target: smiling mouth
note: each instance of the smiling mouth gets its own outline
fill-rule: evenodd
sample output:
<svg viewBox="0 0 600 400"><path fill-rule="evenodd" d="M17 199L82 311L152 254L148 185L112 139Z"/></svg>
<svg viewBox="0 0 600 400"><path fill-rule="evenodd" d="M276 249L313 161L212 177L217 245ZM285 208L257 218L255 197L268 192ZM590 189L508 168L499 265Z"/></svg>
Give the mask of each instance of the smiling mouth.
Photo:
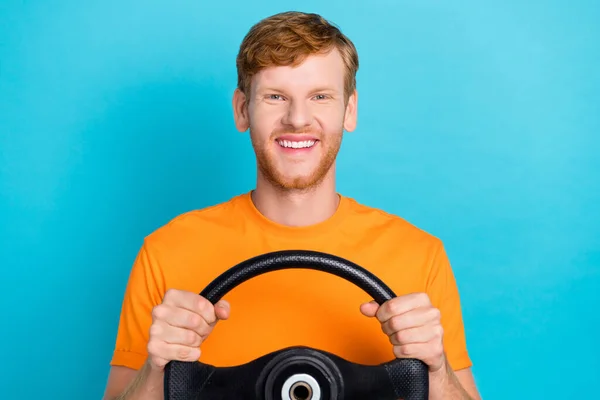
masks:
<svg viewBox="0 0 600 400"><path fill-rule="evenodd" d="M281 140L277 140L277 142L280 146L284 148L297 149L304 149L313 147L318 141L319 140L309 140L299 141Z"/></svg>

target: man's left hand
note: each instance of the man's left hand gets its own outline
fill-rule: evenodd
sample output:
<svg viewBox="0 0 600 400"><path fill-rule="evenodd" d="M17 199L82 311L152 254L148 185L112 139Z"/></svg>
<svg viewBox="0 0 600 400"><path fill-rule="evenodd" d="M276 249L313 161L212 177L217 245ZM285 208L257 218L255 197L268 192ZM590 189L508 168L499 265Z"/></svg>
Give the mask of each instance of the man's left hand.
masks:
<svg viewBox="0 0 600 400"><path fill-rule="evenodd" d="M429 366L430 372L436 372L446 365L443 344L443 331L440 312L437 308L433 307L427 294L423 293L414 293L393 298L380 306L374 301L362 304L360 310L366 317L376 317L381 324L383 332L388 336L393 348L394 355L398 358L413 358L421 360Z"/></svg>

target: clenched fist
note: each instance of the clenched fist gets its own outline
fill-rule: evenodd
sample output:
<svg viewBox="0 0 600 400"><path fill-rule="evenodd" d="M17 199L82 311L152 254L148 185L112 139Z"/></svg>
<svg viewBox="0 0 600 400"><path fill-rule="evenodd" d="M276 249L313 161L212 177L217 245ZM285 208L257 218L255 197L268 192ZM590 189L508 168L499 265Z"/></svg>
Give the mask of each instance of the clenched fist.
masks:
<svg viewBox="0 0 600 400"><path fill-rule="evenodd" d="M376 317L381 324L383 332L388 336L393 348L394 355L398 358L414 358L425 362L429 367L430 372L436 372L445 365L445 358L443 344L443 329L441 323L440 311L432 305L427 294L423 293L416 293L397 297L386 302L380 306L375 302L363 303L360 308L361 312L368 317Z"/></svg>
<svg viewBox="0 0 600 400"><path fill-rule="evenodd" d="M229 304L225 301L221 300L213 306L208 300L195 293L171 289L166 292L162 304L153 308L149 341L147 346L150 364L153 369L163 370L167 363L174 360L181 361L197 361L200 356L200 346L212 331L217 322L229 318L230 310Z"/></svg>

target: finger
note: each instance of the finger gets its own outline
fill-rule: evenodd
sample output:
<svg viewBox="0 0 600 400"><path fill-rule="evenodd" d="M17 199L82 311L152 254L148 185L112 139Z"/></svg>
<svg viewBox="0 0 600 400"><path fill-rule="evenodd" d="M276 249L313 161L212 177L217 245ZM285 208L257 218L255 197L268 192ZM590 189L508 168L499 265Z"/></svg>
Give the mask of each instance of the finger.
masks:
<svg viewBox="0 0 600 400"><path fill-rule="evenodd" d="M205 298L195 293L173 289L169 289L166 293L163 302L163 304L185 309L200 315L208 324L214 324L217 319L213 304Z"/></svg>
<svg viewBox="0 0 600 400"><path fill-rule="evenodd" d="M428 307L430 308L419 308L394 316L382 323L382 329L385 334L389 336L395 332L439 322L440 320L440 311L436 308Z"/></svg>
<svg viewBox="0 0 600 400"><path fill-rule="evenodd" d="M150 333L151 338L155 340L163 341L169 344L178 344L193 347L199 347L203 340L203 336L192 330L169 325L163 321L158 321L151 326Z"/></svg>
<svg viewBox="0 0 600 400"><path fill-rule="evenodd" d="M220 300L220 301L216 303L214 307L215 313L217 320L226 320L229 318L230 314L230 307L229 303L225 300Z"/></svg>
<svg viewBox="0 0 600 400"><path fill-rule="evenodd" d="M431 368L438 369L441 362L443 362L443 346L438 343L415 343L411 344L403 345L393 347L393 353L396 358L411 358L420 360L426 363Z"/></svg>
<svg viewBox="0 0 600 400"><path fill-rule="evenodd" d="M197 306L198 312L207 324L211 326L214 326L218 320L215 310L215 306L211 302L201 296Z"/></svg>
<svg viewBox="0 0 600 400"><path fill-rule="evenodd" d="M377 313L377 318L382 322L388 321L391 317L402 314L414 309L421 307L426 307L431 305L428 295L424 293L414 293L405 295L394 298L382 304Z"/></svg>
<svg viewBox="0 0 600 400"><path fill-rule="evenodd" d="M434 341L441 341L443 334L443 330L441 325L428 325L402 330L395 332L389 336L391 344L399 346L404 345L433 342Z"/></svg>
<svg viewBox="0 0 600 400"><path fill-rule="evenodd" d="M369 317L374 317L379 307L378 303L374 301L369 302L361 304L360 309L361 313L366 316Z"/></svg>
<svg viewBox="0 0 600 400"><path fill-rule="evenodd" d="M183 308L177 308L173 306L163 304L153 308L153 319L156 321L161 321L171 326L181 328L192 330L198 333L199 335L204 336L209 333L212 328L201 315Z"/></svg>
<svg viewBox="0 0 600 400"><path fill-rule="evenodd" d="M427 344L423 343L413 343L409 344L399 345L393 346L393 352L396 358L413 358L423 360L428 351L427 348Z"/></svg>
<svg viewBox="0 0 600 400"><path fill-rule="evenodd" d="M176 344L170 344L163 341L155 340L148 343L148 353L154 357L165 359L170 361L174 360L181 361L197 361L199 358L201 353L199 348Z"/></svg>
<svg viewBox="0 0 600 400"><path fill-rule="evenodd" d="M162 370L166 365L169 361L169 360L159 357L150 357L151 365L151 367L156 368Z"/></svg>
<svg viewBox="0 0 600 400"><path fill-rule="evenodd" d="M170 289L166 291L166 292L162 302L164 304L170 305L179 308L183 308L194 312L198 312L200 304L203 300L202 296L188 291L183 291L175 289Z"/></svg>

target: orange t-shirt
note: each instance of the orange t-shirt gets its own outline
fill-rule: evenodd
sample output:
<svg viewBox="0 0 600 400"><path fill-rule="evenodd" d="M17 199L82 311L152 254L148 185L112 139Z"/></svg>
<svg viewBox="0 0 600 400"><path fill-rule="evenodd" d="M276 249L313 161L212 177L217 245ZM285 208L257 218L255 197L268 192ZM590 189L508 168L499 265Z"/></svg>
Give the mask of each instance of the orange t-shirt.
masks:
<svg viewBox="0 0 600 400"><path fill-rule="evenodd" d="M446 354L454 370L470 367L471 363L467 350L458 290L441 241L398 217L361 204L343 195L334 215L324 222L306 227L288 227L269 221L255 207L248 192L214 206L182 214L146 237L131 272L124 299L115 348L111 364L140 369L146 358L152 307L161 303L164 293L171 288L200 293L210 282L227 269L254 256L278 250L313 250L340 256L365 268L376 275L398 295L416 292L427 292L434 306L441 310ZM219 322L202 347L200 361L217 366L238 365L285 347L300 345L321 349L336 354L353 362L377 364L393 359L392 346L377 320L360 314L359 305L371 299L365 292L342 278L324 272L305 269L289 269L266 273L246 281L223 297L232 305L229 320Z"/></svg>

